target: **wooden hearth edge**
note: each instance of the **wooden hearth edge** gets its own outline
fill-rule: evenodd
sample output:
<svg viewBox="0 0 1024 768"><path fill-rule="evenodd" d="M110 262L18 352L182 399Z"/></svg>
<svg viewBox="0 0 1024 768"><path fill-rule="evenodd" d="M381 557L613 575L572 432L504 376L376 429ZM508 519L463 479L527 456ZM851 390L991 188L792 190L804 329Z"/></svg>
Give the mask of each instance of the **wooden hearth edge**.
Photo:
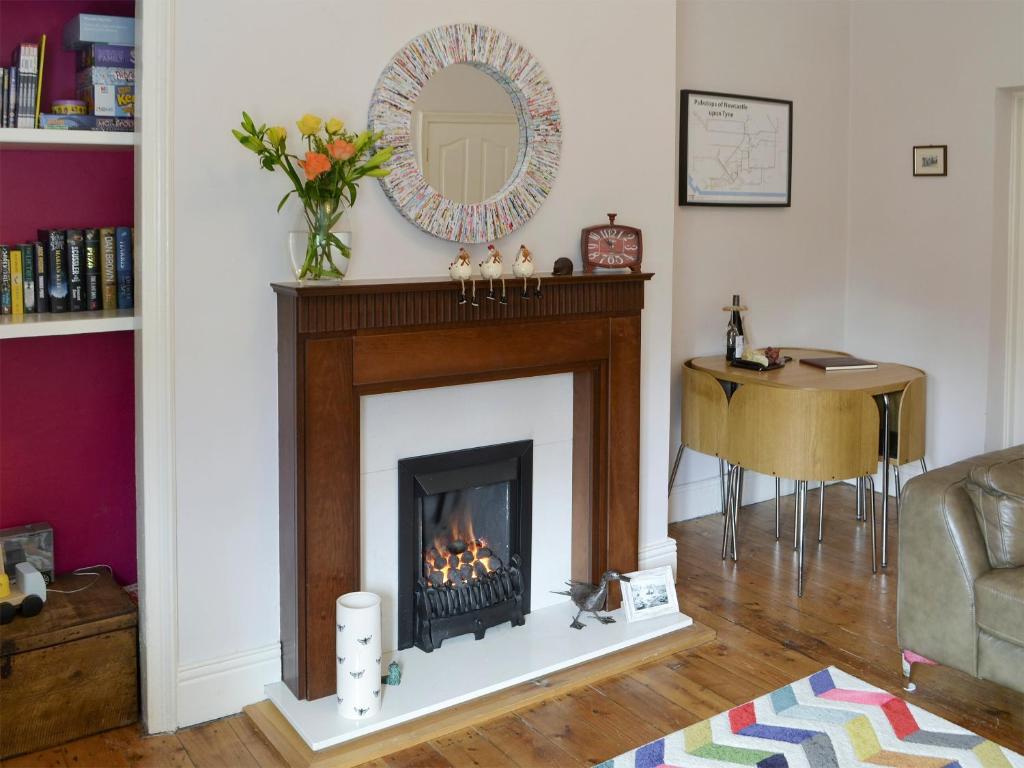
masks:
<svg viewBox="0 0 1024 768"><path fill-rule="evenodd" d="M245 707L244 711L258 731L264 736L291 768L350 768L529 706L608 677L617 675L667 656L702 645L715 639L716 631L695 621L691 626L525 683L341 744L316 752L311 749L272 703L267 700Z"/></svg>

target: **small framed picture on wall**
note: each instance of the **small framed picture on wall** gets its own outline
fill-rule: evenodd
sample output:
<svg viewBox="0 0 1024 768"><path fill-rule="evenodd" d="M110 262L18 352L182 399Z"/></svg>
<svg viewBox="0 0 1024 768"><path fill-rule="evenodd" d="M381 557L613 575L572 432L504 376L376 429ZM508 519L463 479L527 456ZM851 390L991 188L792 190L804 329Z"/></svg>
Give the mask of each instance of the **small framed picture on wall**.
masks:
<svg viewBox="0 0 1024 768"><path fill-rule="evenodd" d="M626 574L630 580L620 582L624 612L629 623L679 612L678 600L675 590L675 584L671 566L663 566L658 568Z"/></svg>
<svg viewBox="0 0 1024 768"><path fill-rule="evenodd" d="M913 176L947 176L947 145L913 146Z"/></svg>

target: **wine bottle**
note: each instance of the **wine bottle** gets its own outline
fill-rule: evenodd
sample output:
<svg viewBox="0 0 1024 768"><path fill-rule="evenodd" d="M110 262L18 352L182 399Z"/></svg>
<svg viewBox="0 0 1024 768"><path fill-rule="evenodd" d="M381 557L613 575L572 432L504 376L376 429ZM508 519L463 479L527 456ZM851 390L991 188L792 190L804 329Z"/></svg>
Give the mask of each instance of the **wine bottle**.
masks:
<svg viewBox="0 0 1024 768"><path fill-rule="evenodd" d="M733 361L736 357L736 351L737 329L734 323L731 314L730 316L726 333L726 360L729 362Z"/></svg>
<svg viewBox="0 0 1024 768"><path fill-rule="evenodd" d="M730 324L735 326L736 332L735 348L734 353L735 357L742 357L745 350L745 343L742 317L739 309L740 305L740 298L738 294L732 296L732 306L733 308L730 319Z"/></svg>

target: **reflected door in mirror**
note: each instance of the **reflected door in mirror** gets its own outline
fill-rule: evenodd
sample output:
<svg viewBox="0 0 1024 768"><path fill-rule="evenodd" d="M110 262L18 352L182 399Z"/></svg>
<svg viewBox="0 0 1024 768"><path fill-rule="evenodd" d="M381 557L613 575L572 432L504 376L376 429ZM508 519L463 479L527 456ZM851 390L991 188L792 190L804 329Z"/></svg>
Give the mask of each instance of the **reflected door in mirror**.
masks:
<svg viewBox="0 0 1024 768"><path fill-rule="evenodd" d="M429 184L447 198L460 203L478 203L498 193L513 172L519 149L519 127L514 115L490 115L466 113L429 113L422 116L422 170Z"/></svg>

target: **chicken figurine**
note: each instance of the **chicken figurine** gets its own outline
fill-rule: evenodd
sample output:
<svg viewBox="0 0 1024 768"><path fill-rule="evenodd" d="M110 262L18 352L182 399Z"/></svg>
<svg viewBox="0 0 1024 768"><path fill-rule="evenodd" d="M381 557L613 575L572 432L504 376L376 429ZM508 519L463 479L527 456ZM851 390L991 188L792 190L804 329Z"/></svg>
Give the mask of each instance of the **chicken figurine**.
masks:
<svg viewBox="0 0 1024 768"><path fill-rule="evenodd" d="M521 295L525 299L529 299L528 280L535 274L535 266L531 252L525 245L521 245L514 260L512 267L513 274L518 278L523 278L523 290ZM541 295L541 280L537 276L537 283L533 295L539 298Z"/></svg>
<svg viewBox="0 0 1024 768"><path fill-rule="evenodd" d="M505 281L502 275L502 257L500 252L492 243L487 246L488 255L486 259L479 264L481 276L489 281L489 288L486 298L489 300L495 300L494 279L500 279L501 283L501 294L500 303L507 304L507 298L505 286Z"/></svg>
<svg viewBox="0 0 1024 768"><path fill-rule="evenodd" d="M469 254L464 247L460 247L455 261L451 262L448 269L450 277L455 280L460 282L461 290L458 302L461 305L467 303L465 284L465 280L471 280L472 290L472 305L478 306L476 298L475 280L472 280L472 267Z"/></svg>

